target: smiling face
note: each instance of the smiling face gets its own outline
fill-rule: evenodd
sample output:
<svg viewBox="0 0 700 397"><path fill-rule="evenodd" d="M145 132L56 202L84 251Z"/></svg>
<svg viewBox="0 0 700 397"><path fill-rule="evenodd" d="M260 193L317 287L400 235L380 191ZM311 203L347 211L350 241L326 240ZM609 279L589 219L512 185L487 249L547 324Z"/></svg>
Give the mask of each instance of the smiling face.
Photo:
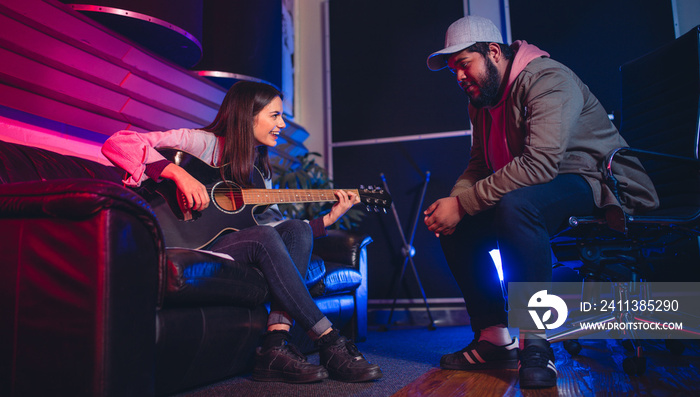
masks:
<svg viewBox="0 0 700 397"><path fill-rule="evenodd" d="M469 98L472 105L478 108L493 106L498 103L501 81L501 77L498 69L489 56L485 58L482 54L465 49L450 56L448 60L448 67L456 76L459 85Z"/></svg>
<svg viewBox="0 0 700 397"><path fill-rule="evenodd" d="M280 97L275 97L272 101L261 110L254 118L254 136L257 142L257 145L265 145L273 148L276 144L280 131L286 127L286 125L282 117L283 111L283 104Z"/></svg>

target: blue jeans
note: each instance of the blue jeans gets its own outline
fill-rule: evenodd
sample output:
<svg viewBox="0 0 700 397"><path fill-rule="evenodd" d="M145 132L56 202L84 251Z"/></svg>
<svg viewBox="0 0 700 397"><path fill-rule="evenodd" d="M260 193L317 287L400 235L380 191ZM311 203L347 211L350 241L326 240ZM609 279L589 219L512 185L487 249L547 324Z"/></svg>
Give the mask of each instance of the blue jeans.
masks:
<svg viewBox="0 0 700 397"><path fill-rule="evenodd" d="M505 286L509 282L552 282L552 258L550 238L565 226L570 216L592 215L596 208L590 186L579 174L561 174L548 183L521 188L504 195L498 204L493 208L473 216L467 215L463 218L452 235L441 236L440 241L448 264L463 294L474 333L491 325L508 324L508 312L507 305L493 261L488 251L500 249ZM527 302L528 296L509 296L510 301ZM528 313L511 313L529 319Z"/></svg>
<svg viewBox="0 0 700 397"><path fill-rule="evenodd" d="M281 312L288 313L314 340L332 325L319 309L309 293L304 282L313 245L313 234L309 224L300 220L288 220L274 227L261 225L251 227L221 236L207 249L228 254L237 261L257 266L262 272L268 284L272 297L270 315L268 325L281 323L293 325Z"/></svg>

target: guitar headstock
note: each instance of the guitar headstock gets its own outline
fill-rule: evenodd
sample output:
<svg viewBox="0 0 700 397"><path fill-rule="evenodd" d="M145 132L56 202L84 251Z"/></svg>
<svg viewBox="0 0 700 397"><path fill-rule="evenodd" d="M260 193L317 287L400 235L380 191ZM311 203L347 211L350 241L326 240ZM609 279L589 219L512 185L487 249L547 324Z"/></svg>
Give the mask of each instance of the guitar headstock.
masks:
<svg viewBox="0 0 700 397"><path fill-rule="evenodd" d="M377 213L381 208L384 212L391 207L392 200L389 194L383 188L371 186L365 187L361 185L359 190L360 201L366 205L368 211L374 210Z"/></svg>

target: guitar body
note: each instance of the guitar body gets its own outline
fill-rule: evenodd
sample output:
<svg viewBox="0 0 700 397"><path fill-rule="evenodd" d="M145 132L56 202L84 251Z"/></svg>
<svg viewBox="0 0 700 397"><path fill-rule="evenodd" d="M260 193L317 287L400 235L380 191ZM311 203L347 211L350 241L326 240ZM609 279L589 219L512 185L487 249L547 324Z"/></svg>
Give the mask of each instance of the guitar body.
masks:
<svg viewBox="0 0 700 397"><path fill-rule="evenodd" d="M222 181L219 167L210 166L194 156L174 149L158 150L169 160L185 169L205 186L210 194L210 204L204 211L183 211L179 201L180 195L175 183L167 178L157 184L151 180L145 182L140 192L153 208L164 234L166 247L202 248L224 233L256 225L254 214L263 212L268 206L245 205L242 200L240 187L231 181ZM254 172L254 187L265 189L265 183L260 172ZM222 190L228 199L233 195L230 201L220 199Z"/></svg>

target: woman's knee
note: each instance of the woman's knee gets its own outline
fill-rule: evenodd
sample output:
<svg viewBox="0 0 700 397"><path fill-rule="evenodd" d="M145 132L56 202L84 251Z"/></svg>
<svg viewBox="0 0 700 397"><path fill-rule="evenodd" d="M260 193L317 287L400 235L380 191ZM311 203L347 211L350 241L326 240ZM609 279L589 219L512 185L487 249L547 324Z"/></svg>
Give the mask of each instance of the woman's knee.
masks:
<svg viewBox="0 0 700 397"><path fill-rule="evenodd" d="M296 239L308 239L309 241L313 240L313 232L308 222L301 220L296 219L292 219L284 222L275 227L280 234L288 234L292 236Z"/></svg>
<svg viewBox="0 0 700 397"><path fill-rule="evenodd" d="M283 225L287 226L290 230L299 233L311 233L311 228L308 222L302 220L296 219L291 219L284 222Z"/></svg>
<svg viewBox="0 0 700 397"><path fill-rule="evenodd" d="M251 228L244 230L248 235L251 240L259 242L264 245L268 246L276 244L283 245L283 242L279 233L275 229L274 227L266 225L258 225Z"/></svg>

